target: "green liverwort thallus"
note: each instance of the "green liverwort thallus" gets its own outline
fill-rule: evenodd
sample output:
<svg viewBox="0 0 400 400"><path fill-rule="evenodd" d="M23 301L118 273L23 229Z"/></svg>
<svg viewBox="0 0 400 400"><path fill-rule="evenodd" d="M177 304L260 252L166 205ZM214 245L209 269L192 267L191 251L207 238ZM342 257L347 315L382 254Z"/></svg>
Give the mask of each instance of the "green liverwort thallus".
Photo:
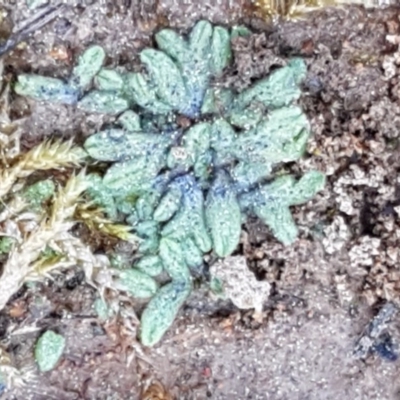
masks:
<svg viewBox="0 0 400 400"><path fill-rule="evenodd" d="M203 254L213 251L221 258L233 253L239 242L242 224L246 215L253 214L263 220L278 240L287 245L297 238L297 228L288 207L306 202L323 188L325 180L323 173L311 170L298 180L290 175L275 177L272 170L275 165L298 160L304 153L311 128L304 113L296 103L301 93L299 86L306 73L306 67L302 59L293 59L283 67L239 93L227 88L216 88L211 81L220 76L232 61L230 37L249 32L242 29L230 30L200 20L186 38L170 29L161 30L155 37L157 48L144 49L139 55L146 72L135 73L103 68L104 51L95 45L82 55L68 82L43 77L22 75L16 86L17 93L48 101L58 101L78 106L91 112L110 113L118 116L117 125L92 135L83 145L91 157L111 164L104 176L92 175L89 195L114 218L126 218L141 239L139 250L141 257L134 267L138 273L119 275L119 283L134 295L152 297L141 318L141 339L143 344L151 346L158 342L170 326L192 288L190 269L195 269L203 264ZM153 278L164 269L172 281L159 289ZM189 128L182 128L177 122L177 116L184 116L193 122ZM145 285L138 288L135 280L138 275Z"/></svg>

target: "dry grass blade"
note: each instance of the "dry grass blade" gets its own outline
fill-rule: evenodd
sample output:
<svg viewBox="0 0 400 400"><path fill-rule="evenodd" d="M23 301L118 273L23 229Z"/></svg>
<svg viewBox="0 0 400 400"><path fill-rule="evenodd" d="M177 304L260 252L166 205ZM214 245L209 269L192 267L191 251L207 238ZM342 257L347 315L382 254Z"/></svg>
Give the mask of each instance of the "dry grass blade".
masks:
<svg viewBox="0 0 400 400"><path fill-rule="evenodd" d="M16 245L12 250L4 266L3 273L0 279L0 310L4 308L10 297L19 290L29 275L34 271L33 266L36 261L40 258L40 254L52 240L70 229L75 224L71 220L73 216L76 206L83 191L87 188L87 183L82 172L80 175L71 177L64 188L59 190L53 202L50 218L44 218L38 228L28 235L26 239Z"/></svg>
<svg viewBox="0 0 400 400"><path fill-rule="evenodd" d="M52 207L51 215L47 225L54 228L61 224L62 225L64 221L73 217L75 210L78 204L78 200L83 192L87 189L88 183L83 172L78 175L71 177L64 188L60 188L57 195L54 200ZM67 231L65 229L58 229L57 232Z"/></svg>
<svg viewBox="0 0 400 400"><path fill-rule="evenodd" d="M94 207L90 204L79 204L76 210L75 217L78 220L82 222L92 231L97 231L102 233L106 235L116 237L122 240L135 244L137 244L139 240L137 236L131 233L132 227L122 224L117 224L105 217L104 213L101 208Z"/></svg>
<svg viewBox="0 0 400 400"><path fill-rule="evenodd" d="M85 156L85 153L78 147L73 145L72 141L65 142L57 141L48 141L42 143L23 155L21 159L9 167L0 171L0 198L6 195L11 189L13 185L18 179L25 178L38 170L42 170L57 169L70 166L78 166Z"/></svg>

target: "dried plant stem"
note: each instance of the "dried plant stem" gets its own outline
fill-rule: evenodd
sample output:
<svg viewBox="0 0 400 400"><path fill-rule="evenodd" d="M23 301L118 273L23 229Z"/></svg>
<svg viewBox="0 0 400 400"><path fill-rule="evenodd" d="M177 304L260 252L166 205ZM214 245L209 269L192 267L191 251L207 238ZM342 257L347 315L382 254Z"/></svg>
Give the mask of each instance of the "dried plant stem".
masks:
<svg viewBox="0 0 400 400"><path fill-rule="evenodd" d="M131 233L132 227L126 225L120 224L115 223L105 217L103 211L99 208L94 207L90 204L81 204L77 207L75 215L76 219L82 222L92 231L97 231L106 234L106 235L116 237L122 240L135 244L137 244L139 240L137 236Z"/></svg>
<svg viewBox="0 0 400 400"><path fill-rule="evenodd" d="M46 224L54 229L56 227L54 234L59 234L62 232L67 231L67 229L62 229L63 225L67 219L69 219L73 217L75 210L78 204L78 201L81 195L88 187L88 182L83 171L79 175L70 177L65 187L60 189L53 203L50 218ZM66 223L70 225L71 221Z"/></svg>
<svg viewBox="0 0 400 400"><path fill-rule="evenodd" d="M16 293L33 270L33 265L48 244L63 233L68 231L74 224L71 220L81 193L87 188L87 182L84 178L84 174L82 172L80 175L71 177L64 188L59 190L53 202L50 218L43 219L39 227L28 236L22 243L18 243L14 249L12 250L4 267L3 273L0 279L0 310L3 309L11 296Z"/></svg>
<svg viewBox="0 0 400 400"><path fill-rule="evenodd" d="M11 189L14 183L19 179L27 177L37 170L43 170L56 169L69 166L76 166L84 159L84 152L79 148L73 145L72 141L64 142L58 141L52 142L48 141L40 144L22 156L22 158L13 165L6 169L0 170L0 198L6 195Z"/></svg>

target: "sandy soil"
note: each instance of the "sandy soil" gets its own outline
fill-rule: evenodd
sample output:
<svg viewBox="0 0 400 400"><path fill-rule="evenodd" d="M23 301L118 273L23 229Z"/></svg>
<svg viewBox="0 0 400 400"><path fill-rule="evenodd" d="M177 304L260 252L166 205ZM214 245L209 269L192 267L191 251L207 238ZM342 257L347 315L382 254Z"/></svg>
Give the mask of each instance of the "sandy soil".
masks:
<svg viewBox="0 0 400 400"><path fill-rule="evenodd" d="M62 15L34 34L4 59L6 79L12 80L19 71L32 71L57 76L67 76L75 56L92 42L105 46L109 65L123 64L132 69L136 68L138 50L152 43L152 34L158 27L169 25L184 30L202 17L221 24L246 23L254 29L254 36L234 42L235 64L224 76L224 82L242 89L294 55L304 56L309 67L301 104L312 122L314 138L309 143L307 156L291 168L294 173L317 167L328 175L327 188L307 205L295 208L294 215L302 234L292 246L282 247L257 220L247 222L238 254L245 254L250 269L273 286L271 296L264 308L263 321L257 321L250 312L239 312L232 304L214 299L203 282L187 303L173 327L162 342L154 349L142 349L135 337L137 323L130 299L123 299L124 317L104 323L97 318L92 306L96 293L85 284L81 271L71 271L53 281L23 289L0 315L0 336L18 366L33 366L31 385L3 393L2 399L188 399L318 400L333 399L400 399L399 361L394 360L400 339L400 320L396 315L383 331L394 343L394 349L378 347L360 360L354 354L356 343L373 317L388 303L399 305L400 273L398 265L400 254L400 159L399 155L400 99L399 64L400 23L398 7L370 11L356 6L319 11L301 20L281 22L275 25L256 18L241 1L203 0L199 6L190 1L168 0L146 1L88 2L65 8ZM70 107L43 105L16 97L12 99L11 117L21 124L26 149L49 135L73 137L79 142L110 119L106 117L87 116ZM56 370L40 375L34 370L32 347L41 329L51 327L67 337L67 347L62 361ZM22 0L16 0L5 4L9 14L0 31L7 33L5 22L17 25L32 13ZM141 392L155 380L165 387L152 397Z"/></svg>

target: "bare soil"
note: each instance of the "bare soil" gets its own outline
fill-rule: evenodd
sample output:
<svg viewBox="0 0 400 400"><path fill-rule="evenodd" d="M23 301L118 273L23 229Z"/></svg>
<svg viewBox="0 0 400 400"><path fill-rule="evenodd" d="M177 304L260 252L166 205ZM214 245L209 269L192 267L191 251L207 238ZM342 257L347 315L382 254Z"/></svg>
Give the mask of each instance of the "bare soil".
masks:
<svg viewBox="0 0 400 400"><path fill-rule="evenodd" d="M400 363L391 357L400 343L400 319L396 316L386 328L396 347L392 352L374 351L362 360L354 356L355 344L367 325L386 302L400 305L400 218L400 144L399 139L400 117L400 15L397 7L369 10L356 6L320 10L301 19L273 24L254 16L242 0L201 1L160 0L131 2L71 1L58 18L39 30L4 58L6 78L12 80L17 73L29 71L67 77L76 55L93 42L105 46L110 66L123 64L132 69L137 68L138 50L152 43L152 35L156 30L168 25L184 31L201 18L224 24L245 23L256 32L250 37L234 41L235 64L223 78L223 83L243 88L294 56L304 56L308 67L301 104L312 122L313 136L304 159L289 169L297 174L315 167L328 175L327 188L307 205L294 208L294 216L302 234L292 246L283 247L257 220L248 221L238 254L244 254L252 271L273 285L271 297L265 305L262 321L210 295L204 279L183 309L174 325L159 345L151 349L142 348L136 337L137 319L131 299L122 299L123 316L104 323L98 319L93 308L96 292L85 284L81 271L73 270L46 283L32 285L18 293L0 315L0 336L18 366L33 366L31 385L4 392L0 399L72 399L180 399L184 400L221 399L259 400L400 399ZM23 126L23 146L28 149L46 136L74 137L78 143L109 121L109 117L85 115L72 107L43 104L13 96L10 116ZM66 336L67 345L62 361L54 371L43 374L36 373L32 351L34 342L43 328L51 328ZM32 13L22 0L9 0L3 7L9 11L6 23L16 26ZM157 380L163 388L151 396L142 394L146 387ZM93 250L102 251L101 242L96 242Z"/></svg>

